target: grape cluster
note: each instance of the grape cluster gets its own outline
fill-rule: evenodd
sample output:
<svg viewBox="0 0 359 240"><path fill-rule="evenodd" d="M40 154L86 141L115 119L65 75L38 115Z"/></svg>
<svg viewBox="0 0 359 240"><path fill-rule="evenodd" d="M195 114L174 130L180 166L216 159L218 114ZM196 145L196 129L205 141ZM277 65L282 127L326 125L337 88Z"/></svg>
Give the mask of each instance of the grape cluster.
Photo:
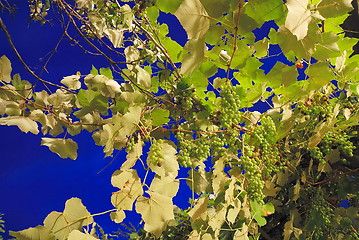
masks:
<svg viewBox="0 0 359 240"><path fill-rule="evenodd" d="M130 153L133 149L135 145L135 137L130 137L128 141L127 140L126 151L128 153Z"/></svg>
<svg viewBox="0 0 359 240"><path fill-rule="evenodd" d="M140 10L141 9L143 9L154 6L157 2L157 0L139 0L138 2Z"/></svg>
<svg viewBox="0 0 359 240"><path fill-rule="evenodd" d="M262 179L261 160L260 155L258 151L256 151L254 146L244 145L243 148L242 155L239 162L245 172L245 175L248 180L248 186L247 190L249 195L252 199L262 203L265 196L263 193L264 183Z"/></svg>
<svg viewBox="0 0 359 240"><path fill-rule="evenodd" d="M322 239L329 234L333 215L333 211L327 202L324 198L323 190L319 188L313 188L312 193L313 195L306 221L307 228L312 232L313 239Z"/></svg>
<svg viewBox="0 0 359 240"><path fill-rule="evenodd" d="M278 172L283 166L280 160L280 156L278 148L276 145L276 137L277 133L275 124L270 116L266 116L261 119L261 125L256 126L251 133L246 136L248 139L249 135L254 140L253 144L257 147L261 154L261 159L263 165L264 163L266 167L263 171L264 177L269 177L273 173Z"/></svg>
<svg viewBox="0 0 359 240"><path fill-rule="evenodd" d="M296 107L301 113L305 115L309 115L318 119L319 120L325 119L331 116L334 106L329 100L328 96L322 93L318 92L313 97L308 99L304 102L299 102Z"/></svg>
<svg viewBox="0 0 359 240"><path fill-rule="evenodd" d="M319 146L322 150L324 154L329 154L331 153L333 149L339 149L341 153L345 156L351 157L353 156L353 152L356 148L350 140L350 136L344 131L340 131L342 132L330 132L326 133Z"/></svg>
<svg viewBox="0 0 359 240"><path fill-rule="evenodd" d="M164 141L163 139L157 139L159 140L153 139L152 144L150 148L150 153L148 157L149 162L150 162L155 165L160 166L161 166L164 159L164 157L162 153L161 152L163 146L162 145Z"/></svg>
<svg viewBox="0 0 359 240"><path fill-rule="evenodd" d="M310 154L311 158L316 160L320 163L325 163L325 161L323 153L320 149L319 147L316 147L312 148L308 148L308 150Z"/></svg>
<svg viewBox="0 0 359 240"><path fill-rule="evenodd" d="M202 136L199 136L199 138L195 139L189 134L186 134L182 131L178 131L176 135L177 140L178 138L180 151L179 152L178 160L181 165L185 167L192 167L194 162L197 161L205 161L210 155L210 146L207 142L209 140Z"/></svg>
<svg viewBox="0 0 359 240"><path fill-rule="evenodd" d="M240 102L241 97L238 92L239 89L238 86L234 86L229 82L227 82L223 84L222 89L220 93L222 98L222 102L221 114L219 115L219 119L222 125L225 129L230 129L232 128L232 124L236 124L236 125L241 122L241 114L239 111L241 104L241 100Z"/></svg>

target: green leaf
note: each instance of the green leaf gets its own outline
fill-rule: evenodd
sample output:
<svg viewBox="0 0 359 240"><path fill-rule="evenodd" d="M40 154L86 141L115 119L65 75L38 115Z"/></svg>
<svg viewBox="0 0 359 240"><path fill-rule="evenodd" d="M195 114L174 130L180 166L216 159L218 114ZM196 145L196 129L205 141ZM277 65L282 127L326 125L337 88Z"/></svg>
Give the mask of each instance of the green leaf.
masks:
<svg viewBox="0 0 359 240"><path fill-rule="evenodd" d="M184 0L180 6L174 14L178 19L186 31L189 39L202 39L209 28L209 22L208 15L205 9L202 4L199 0Z"/></svg>
<svg viewBox="0 0 359 240"><path fill-rule="evenodd" d="M42 138L41 145L48 146L51 151L57 154L62 158L70 158L74 160L77 158L77 151L78 147L77 143L72 140L73 139L52 138L44 138L46 137Z"/></svg>
<svg viewBox="0 0 359 240"><path fill-rule="evenodd" d="M40 225L34 228L30 228L20 231L16 232L10 231L10 235L14 237L16 237L17 240L35 240L33 239L40 240L55 240L55 236L48 227L40 226Z"/></svg>
<svg viewBox="0 0 359 240"><path fill-rule="evenodd" d="M95 66L92 65L92 70L91 68L90 74L94 75L98 75L99 73L97 69L96 70Z"/></svg>
<svg viewBox="0 0 359 240"><path fill-rule="evenodd" d="M152 111L151 115L152 123L153 126L160 126L168 122L169 122L169 117L170 113L169 110L164 109L160 108L156 108Z"/></svg>
<svg viewBox="0 0 359 240"><path fill-rule="evenodd" d="M3 82L10 83L11 81L11 75L10 75L12 70L11 63L9 59L4 55L0 57L0 80L5 81Z"/></svg>
<svg viewBox="0 0 359 240"><path fill-rule="evenodd" d="M113 75L111 69L109 68L100 68L100 74L105 76L110 79L113 79Z"/></svg>
<svg viewBox="0 0 359 240"><path fill-rule="evenodd" d="M76 90L81 88L81 82L79 80L81 75L79 74L75 75L68 76L63 78L60 82L69 88L69 89Z"/></svg>
<svg viewBox="0 0 359 240"><path fill-rule="evenodd" d="M316 90L322 87L328 83L335 78L334 74L329 67L327 62L320 62L318 63L312 64L311 66L307 68L306 73L310 78L308 80L310 84L310 89L312 90Z"/></svg>
<svg viewBox="0 0 359 240"><path fill-rule="evenodd" d="M321 0L317 7L321 15L326 18L338 17L339 16L347 13L353 10L353 8L352 3L351 5L352 0L323 0L322 2Z"/></svg>
<svg viewBox="0 0 359 240"><path fill-rule="evenodd" d="M97 240L99 239L94 237L88 233L83 233L76 229L72 231L71 232L69 235L67 240Z"/></svg>
<svg viewBox="0 0 359 240"><path fill-rule="evenodd" d="M280 26L284 22L285 12L285 5L284 5L282 0L269 0L265 1L259 0L251 0L253 1L248 1L248 3L245 7L245 13L249 16L255 20L260 24L262 24L267 21L274 20L275 20L277 25Z"/></svg>
<svg viewBox="0 0 359 240"><path fill-rule="evenodd" d="M309 22L311 21L311 14L309 9L307 9L308 1L309 0L288 0L286 4L288 9L288 14L285 23L285 27L291 31L297 38L299 40L301 40L307 35Z"/></svg>
<svg viewBox="0 0 359 240"><path fill-rule="evenodd" d="M183 1L184 0L174 0L170 1L166 0L158 0L156 4L157 7L162 11L168 13L172 13L172 14L176 12L176 11Z"/></svg>
<svg viewBox="0 0 359 240"><path fill-rule="evenodd" d="M253 213L253 218L255 219L259 226L262 226L266 225L267 222L264 216L267 216L273 213L274 213L274 207L272 203L268 203L264 205L262 205L255 201L250 201L251 209Z"/></svg>
<svg viewBox="0 0 359 240"><path fill-rule="evenodd" d="M111 199L113 205L120 210L132 210L133 203L137 198L143 194L143 189L140 177L139 179L136 169L127 169L125 170L118 170L113 173L111 180L112 185L120 189L120 190L112 194Z"/></svg>
<svg viewBox="0 0 359 240"><path fill-rule="evenodd" d="M18 126L21 131L26 132L24 133L30 132L34 134L38 134L39 132L38 128L38 124L30 118L29 117L17 116L10 116L8 117L0 118L0 125L4 125L11 126L15 125Z"/></svg>
<svg viewBox="0 0 359 240"><path fill-rule="evenodd" d="M172 199L170 197L162 195L156 192L146 191L146 193L150 196L149 198L141 196L137 199L136 206L136 212L140 213L145 223L144 228L147 232L153 233L156 237L160 237L160 236L165 229L168 223L168 221L174 218L173 207Z"/></svg>
<svg viewBox="0 0 359 240"><path fill-rule="evenodd" d="M220 0L222 1L214 0L200 0L204 7L206 11L211 17L218 18L222 16L222 15L226 13L230 10L230 6L231 0Z"/></svg>
<svg viewBox="0 0 359 240"><path fill-rule="evenodd" d="M50 229L55 235L57 239L65 239L68 237L69 233L76 229L77 230L81 230L83 226L86 226L94 222L93 218L89 215L91 215L86 208L82 203L81 199L77 198L72 198L67 200L65 204L65 208L63 213L54 211L47 216L44 221L44 226Z"/></svg>

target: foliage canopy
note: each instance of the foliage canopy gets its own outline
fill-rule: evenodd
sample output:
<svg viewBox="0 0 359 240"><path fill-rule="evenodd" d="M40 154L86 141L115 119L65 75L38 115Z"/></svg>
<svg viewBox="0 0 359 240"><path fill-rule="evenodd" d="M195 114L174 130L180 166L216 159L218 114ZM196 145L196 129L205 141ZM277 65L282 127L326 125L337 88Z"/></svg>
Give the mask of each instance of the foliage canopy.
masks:
<svg viewBox="0 0 359 240"><path fill-rule="evenodd" d="M77 159L77 144L71 137L85 130L91 132L96 144L102 146L106 156L112 156L115 150L126 150L127 156L120 169L113 173L111 184L118 189L110 198L114 208L100 214L109 214L113 221L120 224L126 217L126 211L135 211L141 214L145 231L130 234L130 238L147 239L171 239L178 237L195 239L358 239L358 167L359 112L358 55L352 56L355 39L345 38L341 25L352 9L351 0L250 0L136 0L75 0L29 0L31 18L48 24L47 14L52 8L63 22L65 35L88 52L94 51L108 61L108 68L97 69L94 65L89 73L66 76L58 83L46 81L34 72L19 58L34 77L34 82L22 80L18 74L13 75L10 60L5 56L0 57L0 125L17 125L21 131L44 135L41 143L62 158ZM63 212L51 212L40 226L11 233L18 239L107 239L105 235L95 231L94 218L78 198L72 198L67 201ZM174 14L187 33L187 42L183 47L168 36L168 25L157 21L162 13ZM182 184L188 184L192 191L189 209L180 209L171 202ZM290 64L276 63L268 74L260 69L262 62L272 57L270 47L277 47ZM279 28L270 30L267 38L256 39L253 31L274 20ZM139 160L146 172L155 174L154 179L139 176L134 166ZM268 103L268 110L261 112L253 110L252 106L261 101ZM186 180L177 176L180 168L189 169ZM9 40L10 46L16 50L4 24L0 21L1 27ZM338 204L344 199L350 200L350 207L345 209ZM69 27L75 30L80 41L70 34ZM92 231L86 232L84 226L93 225ZM12 9L5 0L1 7Z"/></svg>

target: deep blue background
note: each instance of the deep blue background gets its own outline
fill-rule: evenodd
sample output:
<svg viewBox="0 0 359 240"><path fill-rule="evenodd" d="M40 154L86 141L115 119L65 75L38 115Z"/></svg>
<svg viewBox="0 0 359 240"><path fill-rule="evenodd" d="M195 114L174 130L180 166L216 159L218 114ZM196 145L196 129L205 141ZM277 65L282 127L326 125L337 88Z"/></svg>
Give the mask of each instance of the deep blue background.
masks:
<svg viewBox="0 0 359 240"><path fill-rule="evenodd" d="M111 174L119 168L125 157L123 153L118 156L108 168L98 174L112 159L104 157L101 147L95 145L89 132L84 132L73 138L79 143L78 159L74 161L69 159L61 159L55 154L49 151L47 147L40 146L41 135L36 136L30 133L26 134L22 132L16 127L0 126L0 212L5 214L4 218L7 229L16 231L42 224L43 219L52 211L62 211L66 200L72 197L79 197L91 213L97 213L113 208L110 202L111 193L117 190L110 185ZM54 48L62 33L60 24L56 20L49 24L42 25L29 21L27 1L14 1L18 7L18 13L12 16L4 12L0 14L18 50L28 65L39 74L46 57ZM68 41L64 40L47 66L49 74L43 73L42 77L46 80L57 83L65 76L72 75L79 71L83 74L88 74L93 64L98 68L109 66L103 58L86 54L78 47L71 46ZM18 60L7 41L4 34L0 31L0 56L5 55L12 61L13 73L20 73L22 78L34 83L34 79L24 68ZM170 21L170 36L179 41L182 45L185 43L186 35L173 15L162 14L159 21ZM109 213L94 219L108 232L117 230L119 226L110 220ZM181 207L187 207L188 191L185 182L181 182L181 191L173 202ZM275 27L274 22L266 24L265 28L256 30L258 40L268 33L268 27ZM268 69L277 61L285 61L282 55L272 59L267 57L264 69ZM130 213L126 222L138 223L140 218L138 214ZM182 170L180 175L185 176L186 170ZM272 47L275 55L279 49Z"/></svg>

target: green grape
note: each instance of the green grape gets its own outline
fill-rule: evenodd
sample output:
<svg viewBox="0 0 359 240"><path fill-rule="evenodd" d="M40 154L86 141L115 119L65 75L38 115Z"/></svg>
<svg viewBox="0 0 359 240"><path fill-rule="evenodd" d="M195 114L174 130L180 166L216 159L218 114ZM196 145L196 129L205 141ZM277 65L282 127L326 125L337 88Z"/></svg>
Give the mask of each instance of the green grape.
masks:
<svg viewBox="0 0 359 240"><path fill-rule="evenodd" d="M152 144L150 148L150 153L148 158L149 162L150 162L155 165L160 166L161 166L164 159L164 157L162 153L161 154L162 146L162 145L164 141L163 139L158 139L160 140L153 139Z"/></svg>

